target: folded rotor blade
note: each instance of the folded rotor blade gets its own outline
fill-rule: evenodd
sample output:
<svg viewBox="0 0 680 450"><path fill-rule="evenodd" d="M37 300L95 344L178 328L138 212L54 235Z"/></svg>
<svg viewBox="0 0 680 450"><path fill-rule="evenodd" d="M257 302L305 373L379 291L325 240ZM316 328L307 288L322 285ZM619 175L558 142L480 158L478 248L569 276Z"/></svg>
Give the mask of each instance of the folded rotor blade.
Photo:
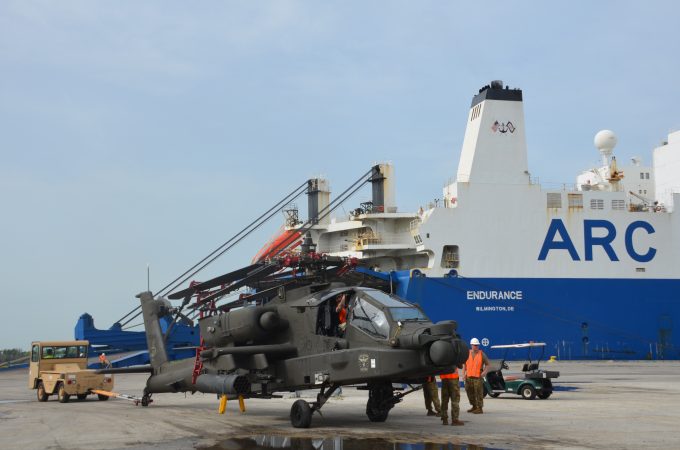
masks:
<svg viewBox="0 0 680 450"><path fill-rule="evenodd" d="M187 288L183 290L175 292L169 295L168 298L172 300L176 300L184 298L198 292L235 281L246 277L249 273L258 268L262 267L265 263L257 263L231 272L214 278L205 282L200 283L192 287Z"/></svg>
<svg viewBox="0 0 680 450"><path fill-rule="evenodd" d="M240 288L262 279L281 269L277 264L269 264L255 270L248 274L248 276L207 296L201 300L201 305L223 296Z"/></svg>

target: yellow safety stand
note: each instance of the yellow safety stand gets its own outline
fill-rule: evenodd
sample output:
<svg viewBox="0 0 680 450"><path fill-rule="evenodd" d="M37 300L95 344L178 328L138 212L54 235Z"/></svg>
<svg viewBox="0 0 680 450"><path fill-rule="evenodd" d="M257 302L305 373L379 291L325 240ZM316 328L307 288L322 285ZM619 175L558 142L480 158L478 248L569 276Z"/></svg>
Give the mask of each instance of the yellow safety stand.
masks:
<svg viewBox="0 0 680 450"><path fill-rule="evenodd" d="M239 408L242 414L246 412L246 410L244 398L241 394L238 398L239 402Z"/></svg>
<svg viewBox="0 0 680 450"><path fill-rule="evenodd" d="M220 399L220 402L218 412L220 414L224 414L227 404L227 395L225 394L223 394Z"/></svg>

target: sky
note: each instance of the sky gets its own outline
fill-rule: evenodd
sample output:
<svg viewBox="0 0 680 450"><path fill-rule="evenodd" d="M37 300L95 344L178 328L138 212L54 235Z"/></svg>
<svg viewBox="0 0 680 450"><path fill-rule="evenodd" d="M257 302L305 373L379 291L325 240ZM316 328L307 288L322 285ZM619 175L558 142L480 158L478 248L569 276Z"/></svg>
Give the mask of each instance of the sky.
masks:
<svg viewBox="0 0 680 450"><path fill-rule="evenodd" d="M677 30L680 2L574 1L567 2L447 1L202 1L121 1L113 2L4 0L0 6L0 348L28 348L31 340L71 339L79 315L93 314L97 328L106 328L138 304L134 295L146 288L148 263L152 290L158 289L179 275L308 178L321 175L330 179L332 191L339 193L375 163L386 161L395 164L398 206L410 212L440 196L442 187L456 172L470 101L479 88L496 78L523 90L529 169L543 183L574 183L576 174L599 163L592 137L601 129L613 129L620 140L615 152L623 162L636 155L651 165L651 151L672 131L680 128L680 37ZM196 277L203 280L245 265L282 223L278 216ZM367 187L339 209L340 216L371 196ZM306 197L297 201L303 211Z"/></svg>

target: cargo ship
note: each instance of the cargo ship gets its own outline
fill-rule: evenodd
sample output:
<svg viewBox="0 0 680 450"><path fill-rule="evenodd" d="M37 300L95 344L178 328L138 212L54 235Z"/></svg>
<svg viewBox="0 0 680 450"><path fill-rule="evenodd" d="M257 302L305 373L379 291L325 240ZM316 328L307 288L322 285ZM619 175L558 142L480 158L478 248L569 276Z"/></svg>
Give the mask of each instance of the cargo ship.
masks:
<svg viewBox="0 0 680 450"><path fill-rule="evenodd" d="M400 212L395 201L395 168L389 164L377 165L371 178L372 199L342 218L318 217L309 234L320 253L359 258L370 274L389 280L395 293L420 305L433 320L456 319L463 336L478 337L484 346L532 341L547 342L549 353L561 359L680 359L680 333L673 330L680 320L680 218L673 205L680 205L680 132L671 133L663 144L653 150L653 164L645 166L638 157L627 165L618 164L613 152L617 139L614 133L605 129L595 136L595 145L601 155L602 165L577 175L575 183L554 189L542 187L528 170L522 91L494 81L473 95L456 176L444 186L442 198L413 212ZM313 179L307 191L310 211L322 211L330 202L329 180ZM286 234L296 230L293 222L283 230Z"/></svg>

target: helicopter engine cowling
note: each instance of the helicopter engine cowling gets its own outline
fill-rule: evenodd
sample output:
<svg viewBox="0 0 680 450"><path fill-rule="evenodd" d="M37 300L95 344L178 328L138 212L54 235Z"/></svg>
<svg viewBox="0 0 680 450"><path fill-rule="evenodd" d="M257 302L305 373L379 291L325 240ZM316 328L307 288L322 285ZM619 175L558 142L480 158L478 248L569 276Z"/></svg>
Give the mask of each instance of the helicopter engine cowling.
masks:
<svg viewBox="0 0 680 450"><path fill-rule="evenodd" d="M245 394L250 393L251 385L246 376L233 374L229 375L201 374L196 380L195 385L198 391L205 393L228 394Z"/></svg>
<svg viewBox="0 0 680 450"><path fill-rule="evenodd" d="M247 307L203 319L199 323L202 337L206 347L216 347L237 344L254 343L271 337L271 333L281 331L287 328L288 323L280 317L275 308L259 307Z"/></svg>

